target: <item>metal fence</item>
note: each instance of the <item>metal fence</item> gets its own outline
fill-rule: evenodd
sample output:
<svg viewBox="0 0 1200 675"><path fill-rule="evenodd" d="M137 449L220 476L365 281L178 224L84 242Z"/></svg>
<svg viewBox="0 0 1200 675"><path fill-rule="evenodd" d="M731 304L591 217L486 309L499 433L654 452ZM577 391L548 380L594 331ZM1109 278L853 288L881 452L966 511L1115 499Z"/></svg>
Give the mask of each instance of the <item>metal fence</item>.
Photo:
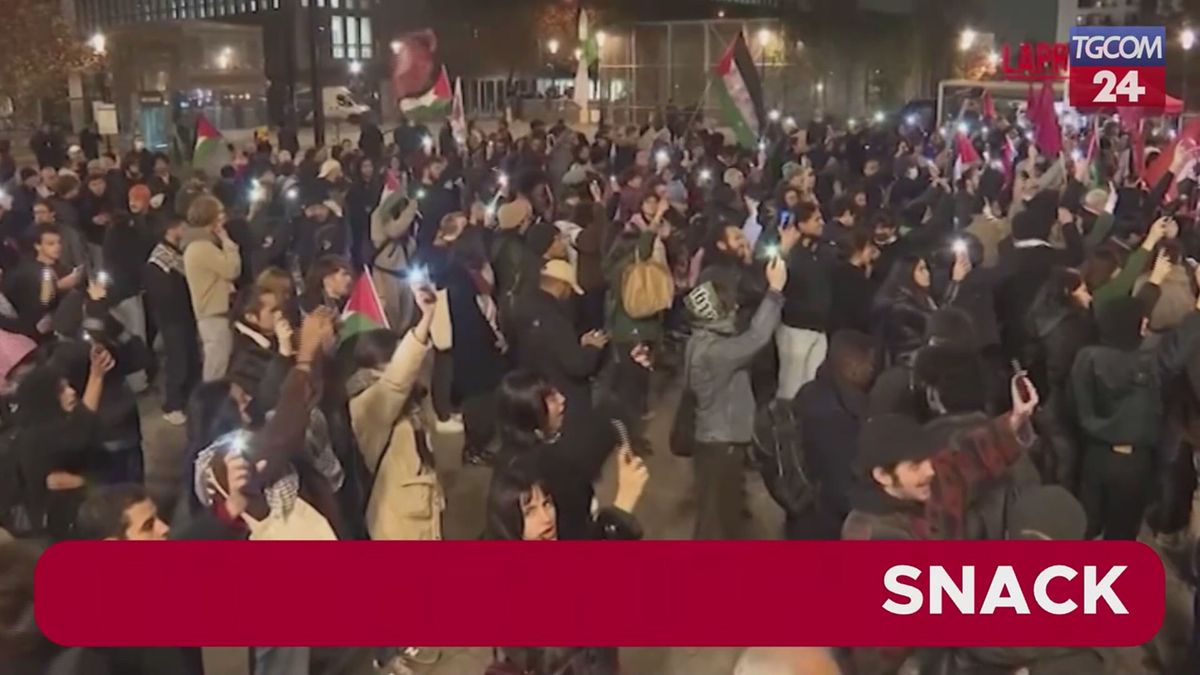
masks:
<svg viewBox="0 0 1200 675"><path fill-rule="evenodd" d="M830 84L814 77L813 68L801 58L805 45L790 34L785 24L774 20L740 20L687 21L633 24L606 29L600 51L599 80L599 103L608 122L615 124L644 123L651 113L670 105L689 111L699 108L707 115L715 115L716 101L709 90L713 68L740 30L744 33L763 82L765 103L768 108L778 108L801 115L821 105Z"/></svg>

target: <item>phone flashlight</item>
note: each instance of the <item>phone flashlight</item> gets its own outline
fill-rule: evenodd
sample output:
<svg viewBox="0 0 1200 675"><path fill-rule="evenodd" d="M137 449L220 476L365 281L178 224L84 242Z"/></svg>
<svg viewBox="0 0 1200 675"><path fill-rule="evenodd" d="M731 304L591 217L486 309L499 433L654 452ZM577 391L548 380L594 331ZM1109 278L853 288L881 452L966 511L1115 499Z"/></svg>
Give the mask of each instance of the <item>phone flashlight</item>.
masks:
<svg viewBox="0 0 1200 675"><path fill-rule="evenodd" d="M659 150L656 154L656 161L661 165L667 165L670 161L670 157L669 153L665 150Z"/></svg>
<svg viewBox="0 0 1200 675"><path fill-rule="evenodd" d="M433 138L427 135L422 137L422 145L424 149L427 154L431 152L433 148L434 144Z"/></svg>
<svg viewBox="0 0 1200 675"><path fill-rule="evenodd" d="M416 198L419 200L425 199L426 195L426 191L423 189L419 189L416 194Z"/></svg>
<svg viewBox="0 0 1200 675"><path fill-rule="evenodd" d="M229 444L229 451L235 455L245 457L249 449L249 433L244 430L240 430L232 434Z"/></svg>
<svg viewBox="0 0 1200 675"><path fill-rule="evenodd" d="M699 178L701 182L709 182L712 178L712 171L709 169L702 169L699 174Z"/></svg>
<svg viewBox="0 0 1200 675"><path fill-rule="evenodd" d="M415 265L410 267L407 273L407 279L410 284L416 286L421 286L427 284L429 281L429 274L426 267L419 265Z"/></svg>
<svg viewBox="0 0 1200 675"><path fill-rule="evenodd" d="M105 271L102 270L97 273L96 278L96 282L105 287L109 286L111 280L111 276Z"/></svg>
<svg viewBox="0 0 1200 675"><path fill-rule="evenodd" d="M299 192L297 188L292 188L287 191L286 195L289 200L297 200L299 197Z"/></svg>
<svg viewBox="0 0 1200 675"><path fill-rule="evenodd" d="M502 172L498 177L498 185L502 188L506 188L509 183L509 178L507 174Z"/></svg>
<svg viewBox="0 0 1200 675"><path fill-rule="evenodd" d="M777 259L780 255L780 246L776 244L772 244L765 247L765 252L768 257L772 259Z"/></svg>

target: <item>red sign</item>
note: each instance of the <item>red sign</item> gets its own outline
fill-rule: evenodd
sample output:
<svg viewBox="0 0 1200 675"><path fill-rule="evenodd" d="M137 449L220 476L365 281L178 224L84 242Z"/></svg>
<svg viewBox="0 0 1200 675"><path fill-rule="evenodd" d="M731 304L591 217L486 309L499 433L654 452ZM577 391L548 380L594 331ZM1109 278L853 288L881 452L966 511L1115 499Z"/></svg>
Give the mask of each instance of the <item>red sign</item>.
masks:
<svg viewBox="0 0 1200 675"><path fill-rule="evenodd" d="M1015 81L1044 81L1067 80L1069 67L1069 49L1067 43L1027 42L1016 46L1004 45L1001 54L1004 79Z"/></svg>
<svg viewBox="0 0 1200 675"><path fill-rule="evenodd" d="M1153 637L1163 621L1165 597L1163 564L1150 548L1135 542L512 542L73 542L55 545L43 555L36 573L36 620L46 635L59 644L106 646L273 645L587 646L1125 646L1142 644Z"/></svg>

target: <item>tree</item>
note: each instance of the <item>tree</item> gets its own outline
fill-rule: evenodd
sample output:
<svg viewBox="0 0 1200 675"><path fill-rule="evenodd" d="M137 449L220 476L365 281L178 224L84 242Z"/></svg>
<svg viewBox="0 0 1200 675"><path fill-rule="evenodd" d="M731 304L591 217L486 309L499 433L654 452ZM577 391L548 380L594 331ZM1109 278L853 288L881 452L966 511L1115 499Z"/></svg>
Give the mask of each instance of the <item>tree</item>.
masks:
<svg viewBox="0 0 1200 675"><path fill-rule="evenodd" d="M95 67L99 57L74 32L61 15L58 3L44 0L0 0L0 44L4 44L4 56L0 61L0 95L10 96L16 101L29 101L38 97L55 95L61 92L68 76Z"/></svg>

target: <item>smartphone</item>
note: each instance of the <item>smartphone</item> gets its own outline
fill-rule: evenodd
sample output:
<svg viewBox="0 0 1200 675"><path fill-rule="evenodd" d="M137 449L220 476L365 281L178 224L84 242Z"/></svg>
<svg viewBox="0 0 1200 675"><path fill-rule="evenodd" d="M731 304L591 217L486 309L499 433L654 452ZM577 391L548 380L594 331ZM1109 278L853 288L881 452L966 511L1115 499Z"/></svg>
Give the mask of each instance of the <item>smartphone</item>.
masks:
<svg viewBox="0 0 1200 675"><path fill-rule="evenodd" d="M1031 400L1032 396L1031 385L1023 367L1017 359L1013 359L1011 363L1013 367L1014 375L1014 381L1016 385L1017 393L1023 403Z"/></svg>

